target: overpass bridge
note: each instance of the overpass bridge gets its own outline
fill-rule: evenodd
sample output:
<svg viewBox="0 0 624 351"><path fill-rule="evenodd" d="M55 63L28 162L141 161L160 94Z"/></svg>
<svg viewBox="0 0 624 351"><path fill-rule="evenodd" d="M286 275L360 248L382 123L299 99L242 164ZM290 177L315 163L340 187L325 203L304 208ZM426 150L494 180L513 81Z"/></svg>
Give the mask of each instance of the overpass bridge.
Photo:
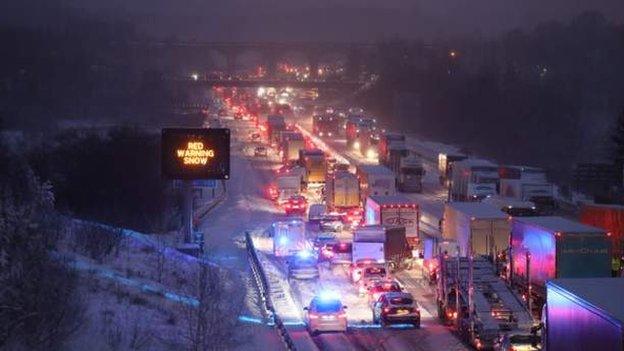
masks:
<svg viewBox="0 0 624 351"><path fill-rule="evenodd" d="M135 56L154 59L160 62L166 66L179 67L181 63L203 66L215 66L212 57L216 54L224 58L225 62L224 72L231 74L235 73L240 64L240 60L243 55L251 53L260 57L262 65L266 68L267 76L272 79L276 75L278 63L283 61L289 54L296 54L302 56L310 68L311 78L315 79L320 63L327 60L334 61L340 56L344 65L346 76L351 80L357 79L364 69L365 58L375 54L378 45L370 42L217 42L163 41L146 42L145 41L126 43L115 43L131 49ZM195 67L200 71L205 67Z"/></svg>
<svg viewBox="0 0 624 351"><path fill-rule="evenodd" d="M195 79L191 78L172 78L171 81L180 86L197 87L233 87L248 88L265 87L286 88L284 87L311 89L311 88L326 89L346 89L355 90L367 82L356 80L330 80L312 79L304 80L267 78L261 79L213 79L199 78Z"/></svg>

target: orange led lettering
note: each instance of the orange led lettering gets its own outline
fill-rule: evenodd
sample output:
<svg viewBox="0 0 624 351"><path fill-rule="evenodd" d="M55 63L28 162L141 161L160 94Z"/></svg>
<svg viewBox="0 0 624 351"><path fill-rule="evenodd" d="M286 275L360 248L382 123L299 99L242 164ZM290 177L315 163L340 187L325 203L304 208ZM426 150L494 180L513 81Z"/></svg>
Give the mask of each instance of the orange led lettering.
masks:
<svg viewBox="0 0 624 351"><path fill-rule="evenodd" d="M206 149L203 142L192 141L187 143L186 149L180 149L176 150L176 154L179 159L182 159L184 165L194 166L201 165L206 165L209 158L215 158L215 151L212 149Z"/></svg>

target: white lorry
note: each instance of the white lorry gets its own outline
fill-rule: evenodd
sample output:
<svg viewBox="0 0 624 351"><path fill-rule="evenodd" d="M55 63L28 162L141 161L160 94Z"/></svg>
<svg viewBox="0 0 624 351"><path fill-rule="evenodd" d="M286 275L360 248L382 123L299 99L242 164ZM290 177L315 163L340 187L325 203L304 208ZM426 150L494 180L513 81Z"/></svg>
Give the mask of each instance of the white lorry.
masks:
<svg viewBox="0 0 624 351"><path fill-rule="evenodd" d="M286 203L291 196L300 194L301 188L301 175L295 173L295 174L284 175L276 178L276 182L278 194L277 201L280 205Z"/></svg>
<svg viewBox="0 0 624 351"><path fill-rule="evenodd" d="M446 203L442 223L442 234L444 239L456 241L459 246L460 255L465 258L471 253L476 256L479 255L486 255L494 257L499 253L508 249L510 241L511 225L508 215L491 205L477 202L453 202Z"/></svg>
<svg viewBox="0 0 624 351"><path fill-rule="evenodd" d="M391 170L384 166L378 165L358 165L357 167L356 174L359 180L360 186L360 200L363 204L367 197L373 195L396 195L395 176Z"/></svg>
<svg viewBox="0 0 624 351"><path fill-rule="evenodd" d="M394 269L403 265L407 259L411 258L411 251L408 246L404 227L396 226L376 225L370 226L363 226L356 229L354 233L352 248L352 258L354 264L367 261L386 264L391 268Z"/></svg>
<svg viewBox="0 0 624 351"><path fill-rule="evenodd" d="M419 158L414 155L409 155L400 159L400 165L397 174L397 186L400 191L405 192L422 192L423 187L422 184L422 180L425 174L424 168Z"/></svg>
<svg viewBox="0 0 624 351"><path fill-rule="evenodd" d="M406 236L410 246L415 247L419 244L419 206L413 201L404 195L381 196L369 196L366 201L365 208L365 223L368 225L377 225L400 226L404 227Z"/></svg>
<svg viewBox="0 0 624 351"><path fill-rule="evenodd" d="M309 248L305 232L305 223L300 220L289 220L287 221L281 221L273 223L270 229L273 240L273 252L275 256L280 257L292 256L298 252L303 251Z"/></svg>
<svg viewBox="0 0 624 351"><path fill-rule="evenodd" d="M282 159L284 164L291 164L299 160L299 150L305 149L305 142L302 134L297 132L285 131L281 131L281 147Z"/></svg>
<svg viewBox="0 0 624 351"><path fill-rule="evenodd" d="M339 170L326 176L326 183L325 187L326 201L328 208L332 211L341 213L359 207L360 203L360 192L358 179L355 174L343 170Z"/></svg>
<svg viewBox="0 0 624 351"><path fill-rule="evenodd" d="M545 171L539 168L524 166L501 166L499 169L500 181L499 192L501 197L509 198L521 201L530 201L534 203L537 209L540 214L551 214L555 207L554 185L550 183L547 180Z"/></svg>
<svg viewBox="0 0 624 351"><path fill-rule="evenodd" d="M452 169L452 178L450 187L451 191L450 195L452 201L478 201L488 196L497 194L497 184L499 180L498 166L490 161L479 159L466 159L466 160L454 162Z"/></svg>

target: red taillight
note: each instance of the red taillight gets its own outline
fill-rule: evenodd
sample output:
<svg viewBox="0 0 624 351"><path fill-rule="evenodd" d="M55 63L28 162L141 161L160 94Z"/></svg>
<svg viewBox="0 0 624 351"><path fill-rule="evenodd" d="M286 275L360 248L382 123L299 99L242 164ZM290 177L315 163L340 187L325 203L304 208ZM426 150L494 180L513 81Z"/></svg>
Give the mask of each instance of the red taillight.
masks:
<svg viewBox="0 0 624 351"><path fill-rule="evenodd" d="M346 318L346 312L342 311L344 312L341 312L338 314L338 318Z"/></svg>
<svg viewBox="0 0 624 351"><path fill-rule="evenodd" d="M387 313L391 312L390 311L390 308L384 308L384 312Z"/></svg>
<svg viewBox="0 0 624 351"><path fill-rule="evenodd" d="M319 315L313 313L309 313L308 316L311 319L318 319L319 317Z"/></svg>

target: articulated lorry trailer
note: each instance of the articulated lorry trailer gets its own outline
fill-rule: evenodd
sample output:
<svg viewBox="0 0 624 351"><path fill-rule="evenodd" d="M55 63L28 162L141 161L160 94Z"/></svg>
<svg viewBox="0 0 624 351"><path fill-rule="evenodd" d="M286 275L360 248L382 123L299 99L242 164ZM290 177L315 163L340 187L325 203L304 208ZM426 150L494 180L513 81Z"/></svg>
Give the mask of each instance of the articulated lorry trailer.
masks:
<svg viewBox="0 0 624 351"><path fill-rule="evenodd" d="M439 181L441 185L448 187L452 174L452 167L454 162L462 161L468 157L468 156L461 154L440 153L438 156L438 161Z"/></svg>
<svg viewBox="0 0 624 351"><path fill-rule="evenodd" d="M496 346L503 333L522 334L526 335L530 334L533 323L533 319L520 296L499 276L495 272L494 266L489 259L483 256L465 257L453 257L449 255L438 255L439 274L436 291L439 318L446 324L455 325L455 330L463 340L478 350L485 349L491 350Z"/></svg>
<svg viewBox="0 0 624 351"><path fill-rule="evenodd" d="M410 246L414 247L418 246L420 242L419 237L419 209L418 204L403 195L379 196L374 195L367 198L365 205L365 223L368 225L385 225L400 226L405 228L406 236Z"/></svg>
<svg viewBox="0 0 624 351"><path fill-rule="evenodd" d="M297 132L285 131L281 131L281 145L282 159L285 164L291 164L299 159L299 150L305 149L305 142L302 134Z"/></svg>
<svg viewBox="0 0 624 351"><path fill-rule="evenodd" d="M286 131L286 124L283 116L279 115L269 115L267 119L267 129L268 141L269 145L279 145L280 142L281 132Z"/></svg>
<svg viewBox="0 0 624 351"><path fill-rule="evenodd" d="M450 197L452 201L479 201L486 197L497 194L497 187L499 180L498 166L490 161L479 159L467 159L454 162L452 168L452 175L450 187Z"/></svg>
<svg viewBox="0 0 624 351"><path fill-rule="evenodd" d="M548 215L552 214L556 207L555 194L554 185L547 181L545 171L539 168L524 166L501 166L499 169L499 193L501 197L510 198L520 201L530 201L534 203L538 212L543 215Z"/></svg>
<svg viewBox="0 0 624 351"><path fill-rule="evenodd" d="M612 255L615 257L622 257L624 254L624 206L620 205L596 204L584 204L581 210L580 221L585 224L604 229L609 235L612 245Z"/></svg>
<svg viewBox="0 0 624 351"><path fill-rule="evenodd" d="M445 204L442 226L442 235L445 240L452 240L458 243L461 257L465 257L469 255L484 255L492 257L496 257L499 253L508 251L509 244L511 223L507 215L495 207L487 204L476 202L453 202Z"/></svg>
<svg viewBox="0 0 624 351"><path fill-rule="evenodd" d="M400 226L376 225L359 226L354 232L352 248L352 258L354 264L366 260L370 260L377 263L387 264L389 268L394 270L404 266L411 257L411 251L408 245L405 232L405 228Z"/></svg>
<svg viewBox="0 0 624 351"><path fill-rule="evenodd" d="M329 209L334 212L344 213L360 207L360 192L358 179L356 175L345 170L338 170L331 174L327 174L325 188L326 202Z"/></svg>
<svg viewBox="0 0 624 351"><path fill-rule="evenodd" d="M553 279L564 278L598 278L611 276L611 242L605 230L559 217L516 217L512 219L510 261L510 279L513 285L518 287L522 291L533 299L534 306L538 311L546 300L546 282Z"/></svg>
<svg viewBox="0 0 624 351"><path fill-rule="evenodd" d="M367 165L361 164L357 166L356 173L360 183L360 199L363 204L368 196L375 195L396 195L396 182L394 173L391 170L384 166L378 165Z"/></svg>
<svg viewBox="0 0 624 351"><path fill-rule="evenodd" d="M379 162L392 168L389 163L390 159L390 155L391 149L398 150L407 150L405 144L405 135L398 133L385 132L381 134L378 146L379 154Z"/></svg>
<svg viewBox="0 0 624 351"><path fill-rule="evenodd" d="M624 306L621 299L624 288L624 279L618 278L586 278L584 279L557 279L547 282L547 302L543 309L542 318L542 345L544 351L557 351L561 350L572 351L598 350L603 351L624 351Z"/></svg>

